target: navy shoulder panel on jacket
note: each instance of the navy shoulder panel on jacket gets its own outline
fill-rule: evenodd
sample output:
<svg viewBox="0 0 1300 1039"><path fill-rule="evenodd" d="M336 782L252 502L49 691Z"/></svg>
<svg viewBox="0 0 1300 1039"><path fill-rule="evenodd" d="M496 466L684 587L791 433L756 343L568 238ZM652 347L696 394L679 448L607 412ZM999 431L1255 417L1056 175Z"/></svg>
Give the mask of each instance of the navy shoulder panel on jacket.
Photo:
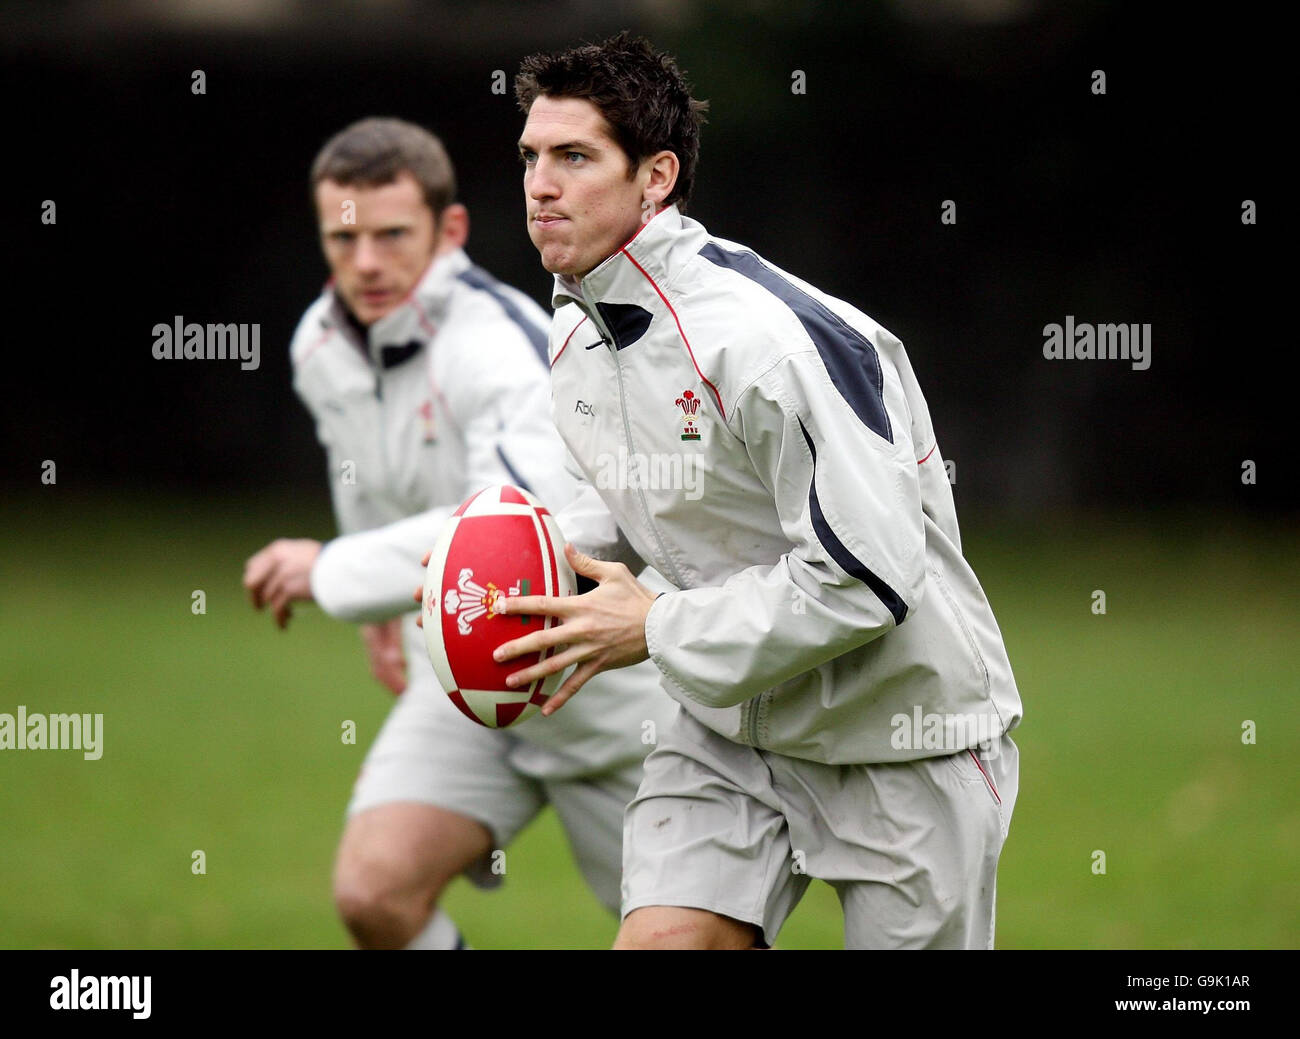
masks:
<svg viewBox="0 0 1300 1039"><path fill-rule="evenodd" d="M818 300L765 264L752 252L729 251L711 241L701 249L699 255L713 264L736 272L754 282L775 296L793 312L813 342L837 390L865 425L887 441L893 443L892 427L883 400L883 376L879 357L871 341Z"/></svg>

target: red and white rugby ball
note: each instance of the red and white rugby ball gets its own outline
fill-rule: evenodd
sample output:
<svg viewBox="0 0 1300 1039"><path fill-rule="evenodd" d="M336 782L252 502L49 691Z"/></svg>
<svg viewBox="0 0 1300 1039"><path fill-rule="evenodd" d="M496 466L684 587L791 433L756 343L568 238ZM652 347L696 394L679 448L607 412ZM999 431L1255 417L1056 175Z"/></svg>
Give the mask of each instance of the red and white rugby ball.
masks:
<svg viewBox="0 0 1300 1039"><path fill-rule="evenodd" d="M564 540L552 515L532 494L506 483L485 488L465 500L442 529L433 548L426 575L422 608L426 645L438 679L456 707L471 720L488 727L506 727L533 715L563 681L563 672L514 690L507 687L505 677L555 653L554 648L499 663L491 658L495 649L505 642L556 625L554 617L497 614L494 608L498 597L528 595L564 596L576 593L575 577L563 553Z"/></svg>

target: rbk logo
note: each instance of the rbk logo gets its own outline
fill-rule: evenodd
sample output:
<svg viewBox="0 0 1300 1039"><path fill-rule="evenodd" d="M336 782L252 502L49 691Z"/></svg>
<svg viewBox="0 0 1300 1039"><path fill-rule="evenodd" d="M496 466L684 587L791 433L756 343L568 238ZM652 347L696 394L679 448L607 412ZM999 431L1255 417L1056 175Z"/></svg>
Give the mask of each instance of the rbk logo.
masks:
<svg viewBox="0 0 1300 1039"><path fill-rule="evenodd" d="M574 412L589 416L595 416L595 407L580 399L576 401Z"/></svg>

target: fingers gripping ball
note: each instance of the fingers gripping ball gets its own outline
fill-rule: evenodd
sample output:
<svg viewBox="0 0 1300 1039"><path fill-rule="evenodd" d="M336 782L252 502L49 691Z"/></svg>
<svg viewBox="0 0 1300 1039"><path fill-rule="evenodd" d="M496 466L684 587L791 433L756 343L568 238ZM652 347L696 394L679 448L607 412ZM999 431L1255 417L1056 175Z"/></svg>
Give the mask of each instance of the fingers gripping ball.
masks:
<svg viewBox="0 0 1300 1039"><path fill-rule="evenodd" d="M533 495L511 484L491 486L471 496L459 507L441 531L430 555L421 607L426 644L436 675L456 707L471 720L488 727L508 727L533 715L562 682L563 672L518 689L507 688L506 677L553 654L556 648L497 664L491 654L502 643L554 625L555 617L499 615L494 606L501 596L532 595L563 596L576 594L576 578L563 553L564 540L552 515Z"/></svg>

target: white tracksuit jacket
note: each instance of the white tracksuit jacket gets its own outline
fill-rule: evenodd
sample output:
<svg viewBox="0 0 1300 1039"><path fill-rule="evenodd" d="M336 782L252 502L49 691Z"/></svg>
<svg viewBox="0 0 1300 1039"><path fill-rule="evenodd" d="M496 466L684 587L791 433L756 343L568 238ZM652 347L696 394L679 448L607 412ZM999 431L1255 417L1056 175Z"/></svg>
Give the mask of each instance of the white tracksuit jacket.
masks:
<svg viewBox="0 0 1300 1039"><path fill-rule="evenodd" d="M671 206L646 223L632 240L580 281L557 276L550 346L553 414L588 483L574 508L557 517L568 538L589 555L652 565L680 590L657 598L646 621L647 645L671 695L691 714L725 738L799 758L834 764L883 762L950 753L1016 726L1022 706L995 618L974 574L962 556L952 494L926 405L900 341L865 314L763 261L747 248L712 236ZM611 514L599 520L598 496Z"/></svg>
<svg viewBox="0 0 1300 1039"><path fill-rule="evenodd" d="M567 455L550 418L545 360L546 314L525 295L491 277L459 250L436 259L405 303L366 329L365 343L329 288L304 314L291 344L295 389L315 419L318 438L326 450L333 503L341 536L325 545L310 576L314 599L328 614L348 622L380 621L402 614L409 680L436 683L411 595L425 577L419 561L455 508L474 491L492 483L511 482L531 490L554 512L574 498L578 484L565 469ZM550 719L537 716L510 728L509 733L562 754L576 775L620 767L644 757L643 721L667 722L676 709L659 687L657 672L649 664L602 676L587 704L571 704Z"/></svg>

